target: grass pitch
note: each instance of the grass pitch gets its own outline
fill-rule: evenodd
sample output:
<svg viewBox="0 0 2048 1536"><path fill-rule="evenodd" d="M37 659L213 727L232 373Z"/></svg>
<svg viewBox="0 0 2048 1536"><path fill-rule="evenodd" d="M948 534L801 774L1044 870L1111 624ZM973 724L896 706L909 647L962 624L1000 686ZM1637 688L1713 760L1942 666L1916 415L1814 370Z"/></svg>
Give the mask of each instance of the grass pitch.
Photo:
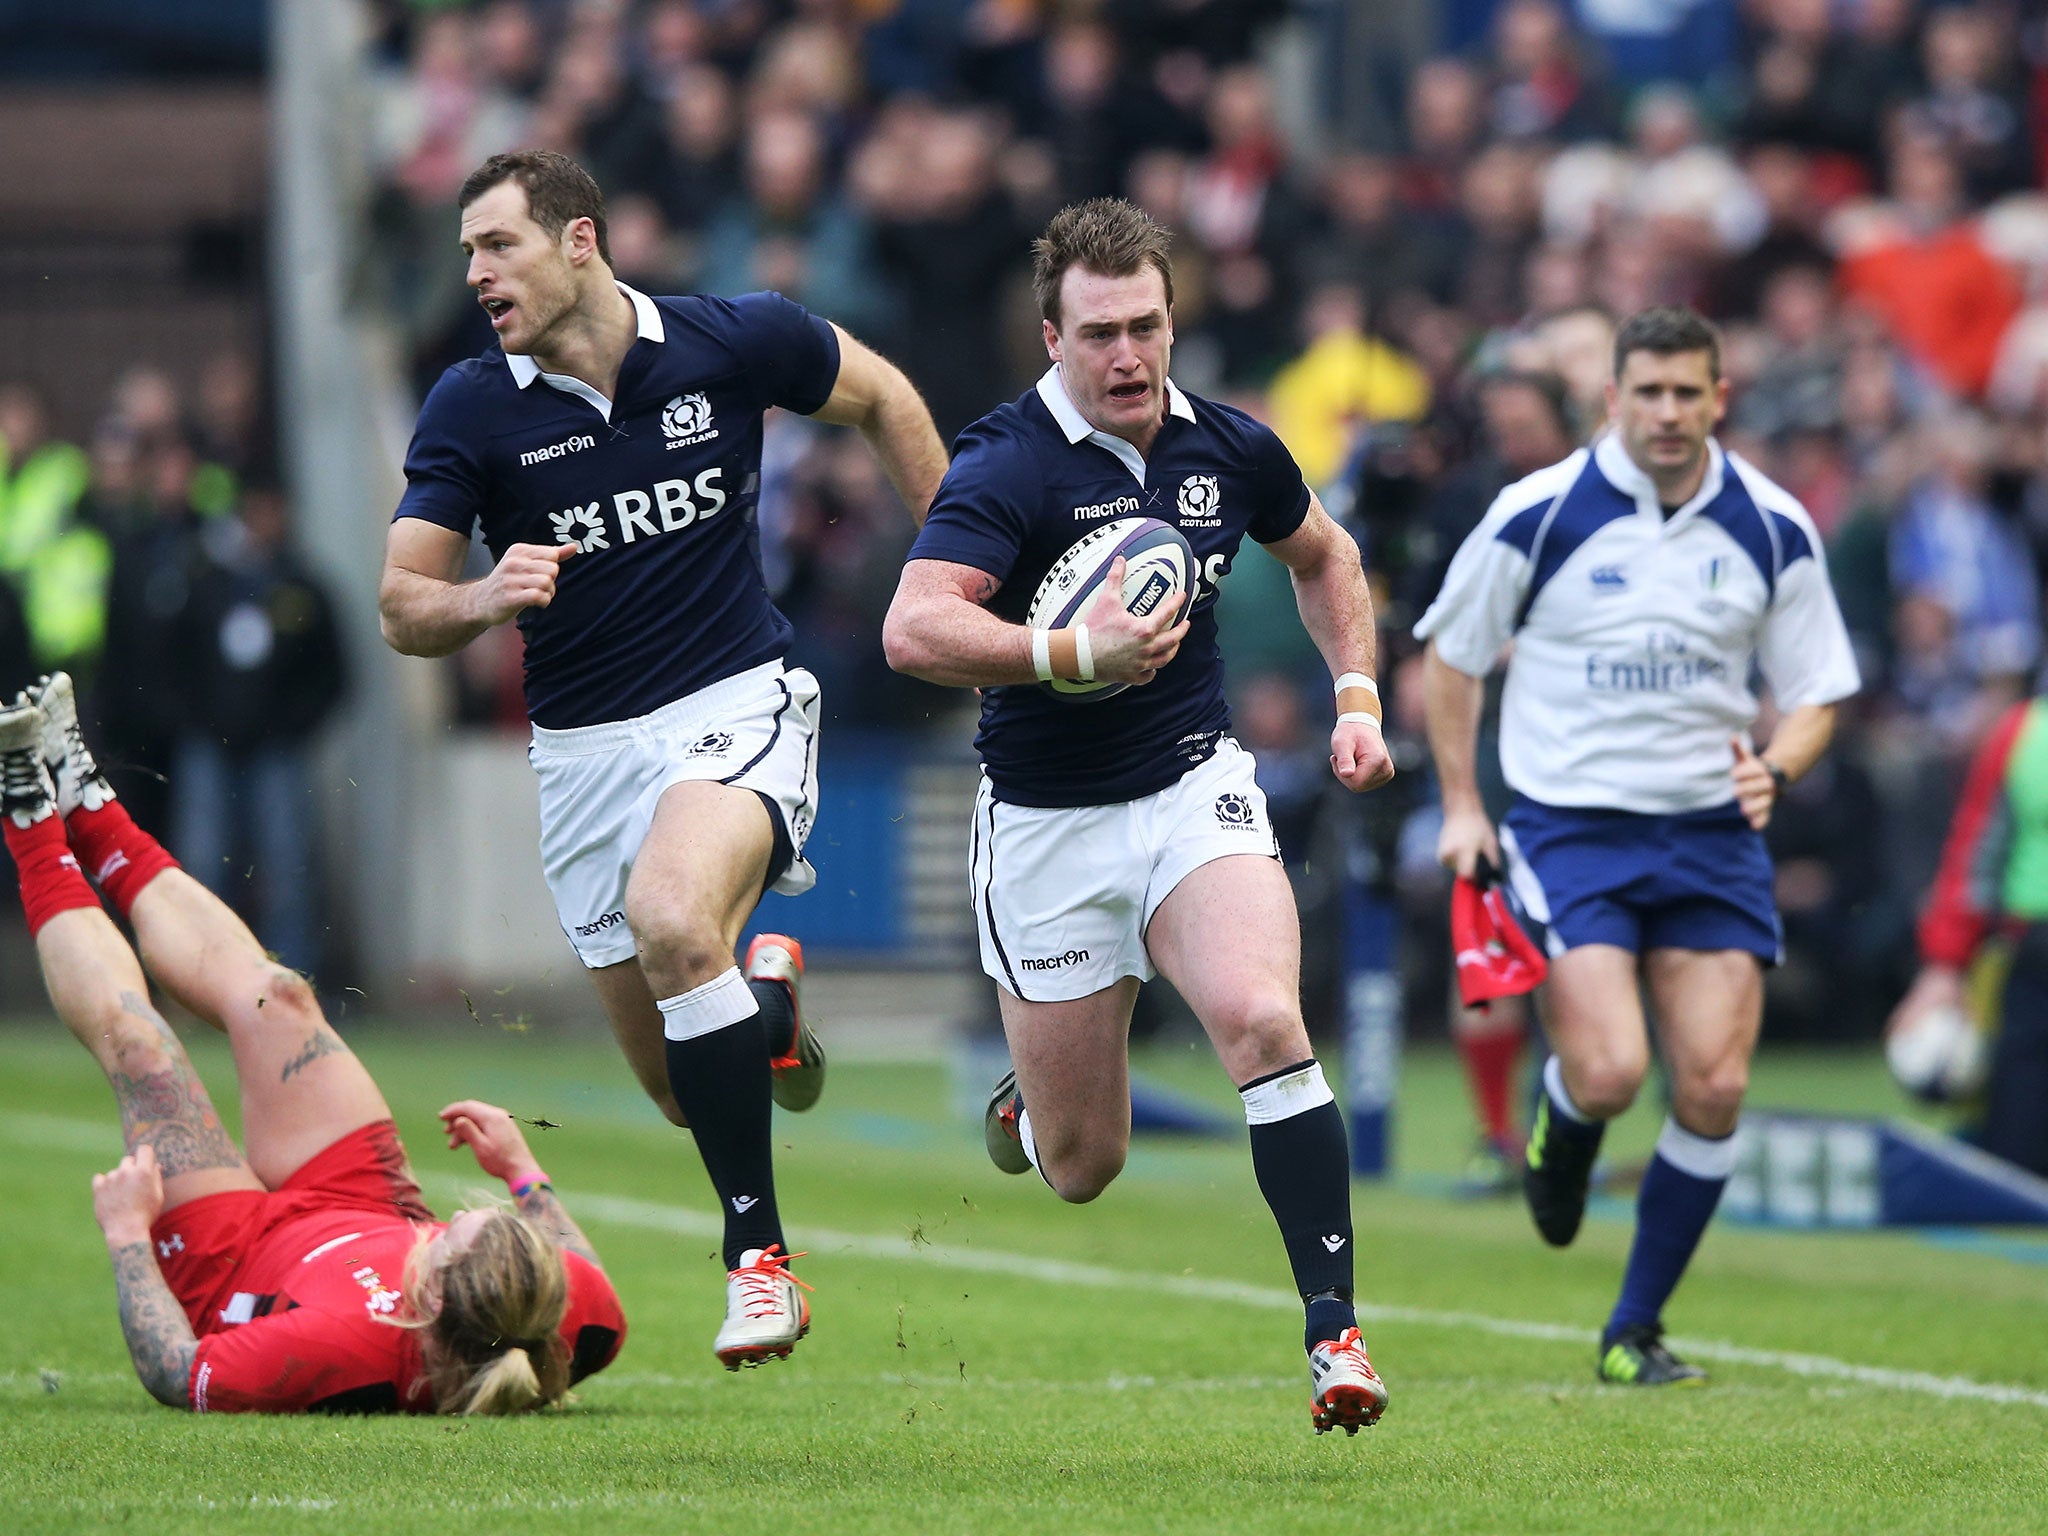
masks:
<svg viewBox="0 0 2048 1536"><path fill-rule="evenodd" d="M1545 1250L1517 1204L1447 1198L1469 1133L1455 1066L1446 1055L1410 1056L1400 1109L1401 1177L1355 1193L1363 1325L1393 1399L1383 1424L1353 1440L1310 1434L1297 1305L1240 1136L1216 1143L1140 1141L1125 1176L1093 1207L1065 1208L1037 1181L991 1170L966 1107L985 1086L932 1066L835 1064L826 1099L812 1115L779 1119L782 1204L814 1296L814 1331L791 1361L730 1377L708 1352L723 1307L712 1198L692 1149L641 1101L609 1044L597 1038L367 1026L349 1035L390 1096L431 1198L445 1212L480 1181L433 1136L433 1111L453 1096L480 1095L560 1125L534 1135L540 1154L607 1261L631 1319L625 1352L570 1412L517 1422L197 1418L152 1405L128 1369L87 1182L119 1153L112 1102L87 1058L52 1019L0 1029L0 1133L10 1169L0 1270L10 1323L0 1335L0 1530L41 1531L552 1531L1165 1532L2040 1532L2048 1523L2048 1240L2038 1235L1792 1234L1716 1224L1669 1314L1674 1335L1715 1377L1704 1391L1648 1393L1595 1385L1592 1336L1612 1300L1629 1233L1626 1204L1603 1200L1572 1250ZM1871 1057L1774 1055L1760 1064L1754 1103L1888 1112L1898 1105ZM1148 1051L1143 1068L1232 1112L1235 1099L1203 1049ZM1659 1116L1641 1105L1610 1138L1617 1160L1648 1153ZM226 1111L233 1073L217 1039L189 1041Z"/></svg>

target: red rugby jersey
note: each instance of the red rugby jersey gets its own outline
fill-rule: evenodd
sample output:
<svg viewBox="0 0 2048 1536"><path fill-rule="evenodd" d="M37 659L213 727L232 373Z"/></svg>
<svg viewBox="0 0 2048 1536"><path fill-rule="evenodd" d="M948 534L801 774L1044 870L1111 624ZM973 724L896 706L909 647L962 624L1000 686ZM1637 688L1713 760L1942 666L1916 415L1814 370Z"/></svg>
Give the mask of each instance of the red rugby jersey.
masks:
<svg viewBox="0 0 2048 1536"><path fill-rule="evenodd" d="M435 1404L421 1369L418 1333L389 1322L400 1306L404 1263L422 1231L436 1235L446 1224L419 1227L401 1218L347 1209L309 1212L269 1231L238 1272L238 1289L216 1317L205 1319L189 1382L190 1407L199 1412L432 1412ZM565 1250L571 1293L560 1333L571 1352L572 1379L579 1380L611 1363L624 1337L625 1321L618 1297L600 1268Z"/></svg>

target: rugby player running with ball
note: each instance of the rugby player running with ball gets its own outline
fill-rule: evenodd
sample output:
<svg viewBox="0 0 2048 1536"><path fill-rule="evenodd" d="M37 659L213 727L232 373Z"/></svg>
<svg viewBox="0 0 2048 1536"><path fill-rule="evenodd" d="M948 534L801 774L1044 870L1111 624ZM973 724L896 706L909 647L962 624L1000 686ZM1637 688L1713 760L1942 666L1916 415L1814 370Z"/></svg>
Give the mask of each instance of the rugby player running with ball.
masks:
<svg viewBox="0 0 2048 1536"><path fill-rule="evenodd" d="M838 328L779 296L651 298L614 281L601 192L585 171L560 154L531 150L492 157L461 189L460 246L499 345L448 370L424 402L405 467L409 483L390 530L380 596L384 638L406 655L447 656L495 625L515 620L524 634L524 683L540 790L542 860L560 918L641 1084L672 1122L691 1127L723 1211L728 1310L713 1349L729 1369L787 1355L808 1327L809 1307L790 1271L774 1186L770 1102L806 1110L822 1088L823 1055L797 1009L802 954L792 939L758 935L742 972L733 961L738 935L764 891L804 892L817 877L802 855L817 812L818 683L783 663L793 632L766 593L755 521L765 411L777 406L860 429L914 517L921 518L947 465L926 406L900 371ZM473 530L479 528L497 564L480 580L461 580Z"/></svg>
<svg viewBox="0 0 2048 1536"><path fill-rule="evenodd" d="M1132 204L1104 198L1061 210L1035 246L1034 286L1052 366L1033 389L970 426L905 568L883 632L891 666L934 683L983 688L971 875L983 967L995 981L1014 1068L994 1092L985 1127L992 1159L1008 1173L1036 1170L1065 1201L1096 1198L1124 1167L1131 1128L1127 1031L1140 982L1160 972L1187 998L1244 1100L1256 1177L1277 1221L1306 1313L1314 1427L1354 1432L1378 1419L1387 1397L1356 1328L1347 1139L1342 1119L1309 1043L1298 1004L1299 921L1249 755L1231 739L1213 605L1246 533L1289 566L1302 618L1335 679L1331 760L1337 779L1354 792L1384 784L1394 773L1378 724L1373 614L1357 547L1325 512L1274 433L1238 411L1186 395L1168 380L1173 300L1167 233ZM1142 619L1122 608L1120 558L1082 622L1047 632L1020 623L1045 574L1089 528L1134 515L1178 526L1195 555L1194 606L1160 602ZM1094 702L1055 697L1038 684L1091 678L1130 687Z"/></svg>

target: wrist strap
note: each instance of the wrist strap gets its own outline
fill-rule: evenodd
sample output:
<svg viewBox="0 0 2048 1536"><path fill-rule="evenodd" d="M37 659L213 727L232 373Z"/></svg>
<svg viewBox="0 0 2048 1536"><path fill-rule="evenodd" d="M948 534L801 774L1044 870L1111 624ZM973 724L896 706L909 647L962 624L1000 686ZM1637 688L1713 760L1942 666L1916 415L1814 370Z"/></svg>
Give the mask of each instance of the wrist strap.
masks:
<svg viewBox="0 0 2048 1536"><path fill-rule="evenodd" d="M1095 682L1095 675L1090 634L1088 624L1078 623L1071 627L1076 647L1076 665L1078 681Z"/></svg>
<svg viewBox="0 0 2048 1536"><path fill-rule="evenodd" d="M1340 720L1349 720L1364 714L1378 724L1383 711L1376 682L1361 672L1352 671L1341 674L1335 681L1334 687Z"/></svg>
<svg viewBox="0 0 2048 1536"><path fill-rule="evenodd" d="M1353 711L1338 714L1337 723L1357 723L1369 725L1377 732L1382 729L1382 723L1378 717L1364 711Z"/></svg>
<svg viewBox="0 0 2048 1536"><path fill-rule="evenodd" d="M545 1172L537 1170L515 1182L507 1180L508 1191L515 1201L522 1200L536 1189L545 1188L552 1190L551 1180Z"/></svg>
<svg viewBox="0 0 2048 1536"><path fill-rule="evenodd" d="M1334 681L1334 692L1339 695L1351 688L1362 688L1371 694L1376 700L1379 696L1379 691L1375 680L1361 672L1351 671L1339 675Z"/></svg>
<svg viewBox="0 0 2048 1536"><path fill-rule="evenodd" d="M1050 656L1050 631L1045 629L1033 629L1031 639L1031 654L1034 671L1039 681L1044 682L1052 681L1054 676Z"/></svg>
<svg viewBox="0 0 2048 1536"><path fill-rule="evenodd" d="M1782 766L1767 759L1759 759L1764 765L1773 782L1775 796L1781 798L1788 792L1791 782L1790 777Z"/></svg>

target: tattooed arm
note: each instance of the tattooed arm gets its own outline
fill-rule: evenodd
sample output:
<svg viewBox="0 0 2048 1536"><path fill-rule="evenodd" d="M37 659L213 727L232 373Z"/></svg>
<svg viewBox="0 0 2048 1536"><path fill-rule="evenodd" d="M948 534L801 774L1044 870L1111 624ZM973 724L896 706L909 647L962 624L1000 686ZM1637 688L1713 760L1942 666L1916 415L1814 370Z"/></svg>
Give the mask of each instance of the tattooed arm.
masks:
<svg viewBox="0 0 2048 1536"><path fill-rule="evenodd" d="M439 1112L447 1132L449 1148L468 1145L482 1171L514 1187L542 1172L514 1118L504 1109L478 1101L458 1101ZM600 1259L549 1185L537 1185L514 1200L519 1212L554 1237L559 1246L601 1267Z"/></svg>
<svg viewBox="0 0 2048 1536"><path fill-rule="evenodd" d="M514 1200L520 1213L549 1233L564 1250L575 1253L602 1269L601 1261L550 1185L541 1183Z"/></svg>
<svg viewBox="0 0 2048 1536"><path fill-rule="evenodd" d="M133 1363L144 1386L156 1400L177 1407L189 1407L189 1379L197 1342L188 1319L162 1275L150 1235L151 1224L162 1207L163 1188L153 1148L145 1142L109 1172L93 1178L94 1210L107 1242L117 1290L121 1326Z"/></svg>

